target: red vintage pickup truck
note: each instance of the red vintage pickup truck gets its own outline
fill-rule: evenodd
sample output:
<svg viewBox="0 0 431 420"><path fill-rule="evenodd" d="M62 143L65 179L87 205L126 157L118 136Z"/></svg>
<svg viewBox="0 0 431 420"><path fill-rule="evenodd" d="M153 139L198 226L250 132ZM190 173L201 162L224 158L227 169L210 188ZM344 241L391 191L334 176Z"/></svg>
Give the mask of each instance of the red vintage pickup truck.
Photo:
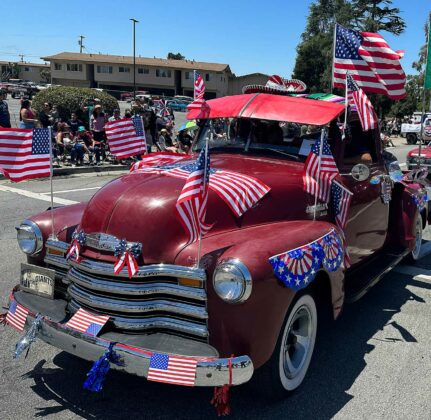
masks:
<svg viewBox="0 0 431 420"><path fill-rule="evenodd" d="M112 367L147 378L153 353L196 359L196 370L192 381L195 386L239 385L251 380L256 369L270 394L283 394L300 386L308 370L322 318L329 313L334 319L339 316L346 301L358 299L392 267L405 257L417 259L421 248L422 230L430 220L426 199L418 205L417 194L424 191L424 181L413 178L393 181L387 155L382 152L379 129L362 132L353 113L344 141L336 120L344 113L344 105L310 99L261 93L254 93L208 100L205 118L196 109L190 112L189 118L200 117L200 128L189 155L175 164L177 168L190 164L208 141L212 170L252 176L269 187L269 192L238 218L214 190L209 191L206 219L213 227L200 241L187 245L187 235L175 212L175 205L185 179L163 175L163 166L158 171L138 170L108 183L87 203L62 207L29 217L17 228L19 245L28 258L20 282L11 293L10 300L27 309L26 328L39 316L38 337L48 343L83 359L96 360L110 345L124 361L123 365ZM337 227L332 201L317 200L304 190L303 176L306 159L316 139L315 127L327 129L328 143L339 171L336 181L353 193L344 232ZM308 244L315 244L329 236L344 238L346 248L328 265L321 259L306 260L299 250ZM110 317L98 334L89 334L65 325L82 308L91 313ZM289 275L282 281L270 259L292 250L293 269L308 275L297 276L293 286L289 287ZM114 274L115 252L122 243L128 249L136 249L137 272L130 278L126 267ZM65 259L75 232L81 234L79 259ZM344 251L350 255L349 269L341 260ZM365 151L369 157L368 161L361 157Z"/></svg>

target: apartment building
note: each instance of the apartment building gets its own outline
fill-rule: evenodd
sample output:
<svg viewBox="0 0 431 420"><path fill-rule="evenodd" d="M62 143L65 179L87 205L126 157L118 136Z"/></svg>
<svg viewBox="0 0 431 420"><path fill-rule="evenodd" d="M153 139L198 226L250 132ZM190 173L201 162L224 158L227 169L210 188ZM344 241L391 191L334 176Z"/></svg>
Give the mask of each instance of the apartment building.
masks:
<svg viewBox="0 0 431 420"><path fill-rule="evenodd" d="M212 98L227 95L229 78L232 74L228 64L223 64L200 62L189 60L172 60L157 58L136 57L136 90L144 90L154 94L177 95L192 95L193 89L193 70L198 71L204 79L206 87L206 98ZM129 91L133 89L133 57L98 54L88 54L63 52L52 56L42 57L43 60L50 62L52 83L73 86L100 88L112 91Z"/></svg>
<svg viewBox="0 0 431 420"><path fill-rule="evenodd" d="M43 64L23 62L18 62L14 63L5 61L0 61L0 79L5 80L11 77L11 66L17 64L19 71L17 79L18 78L26 81L30 81L35 83L39 83L43 81L43 79L41 76L41 70L50 68L49 64Z"/></svg>

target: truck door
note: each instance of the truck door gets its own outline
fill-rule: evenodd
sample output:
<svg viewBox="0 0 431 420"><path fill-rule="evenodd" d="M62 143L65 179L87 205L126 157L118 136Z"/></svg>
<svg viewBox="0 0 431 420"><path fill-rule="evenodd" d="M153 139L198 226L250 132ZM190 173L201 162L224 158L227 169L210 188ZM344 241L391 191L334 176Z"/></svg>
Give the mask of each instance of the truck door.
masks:
<svg viewBox="0 0 431 420"><path fill-rule="evenodd" d="M387 173L380 151L380 137L378 129L362 132L360 125L355 129L351 129L349 134L343 142L343 158L339 160L341 179L342 184L353 193L345 234L352 265L365 259L383 247L386 239L389 217L389 204L383 201L382 189ZM352 176L352 170L359 163L365 164L370 169L370 175L367 179L359 181Z"/></svg>

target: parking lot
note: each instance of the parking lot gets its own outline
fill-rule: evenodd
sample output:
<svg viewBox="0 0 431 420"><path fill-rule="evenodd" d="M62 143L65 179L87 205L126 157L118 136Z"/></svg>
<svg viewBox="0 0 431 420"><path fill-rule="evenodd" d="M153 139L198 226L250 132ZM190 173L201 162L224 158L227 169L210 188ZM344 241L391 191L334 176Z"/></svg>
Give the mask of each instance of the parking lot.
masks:
<svg viewBox="0 0 431 420"><path fill-rule="evenodd" d="M269 401L260 396L258 384L251 383L231 390L232 418L247 419L298 418L381 419L429 419L431 411L431 322L431 259L429 255L422 258L417 267L402 265L390 273L363 298L356 303L347 305L340 319L325 332L323 341L319 343L309 374L300 390L283 401ZM95 395L83 390L82 385L92 364L59 351L40 341L36 342L26 359L12 360L13 351L20 334L9 327L0 327L1 394L0 419L24 419L45 416L49 418L74 419L118 419L123 418L186 419L216 418L214 410L209 404L213 389L187 388L148 382L144 379L112 371L108 375L103 391ZM12 185L3 179L0 183L0 251L2 258L2 269L0 287L1 305L5 306L9 291L18 282L20 263L26 261L16 243L14 226L30 215L46 209L49 205L49 180L31 181ZM98 189L118 175L106 173L102 175L89 174L54 179L56 205L88 200ZM431 240L430 228L425 233L425 239Z"/></svg>

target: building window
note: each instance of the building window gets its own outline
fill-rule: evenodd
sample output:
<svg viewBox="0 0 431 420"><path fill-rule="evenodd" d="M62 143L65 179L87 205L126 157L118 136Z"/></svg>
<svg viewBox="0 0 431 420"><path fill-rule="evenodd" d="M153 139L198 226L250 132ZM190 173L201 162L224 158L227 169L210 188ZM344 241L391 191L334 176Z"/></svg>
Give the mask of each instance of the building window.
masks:
<svg viewBox="0 0 431 420"><path fill-rule="evenodd" d="M24 72L32 72L32 68L28 67L24 67Z"/></svg>
<svg viewBox="0 0 431 420"><path fill-rule="evenodd" d="M210 73L206 73L205 76L205 81L207 81L207 82L211 80L211 74Z"/></svg>
<svg viewBox="0 0 431 420"><path fill-rule="evenodd" d="M130 67L124 67L120 66L119 68L119 72L122 73L130 73Z"/></svg>
<svg viewBox="0 0 431 420"><path fill-rule="evenodd" d="M189 71L185 72L185 78L186 80L190 80L191 78L191 72L187 72Z"/></svg>
<svg viewBox="0 0 431 420"><path fill-rule="evenodd" d="M62 64L58 63L54 63L54 70L62 70Z"/></svg>
<svg viewBox="0 0 431 420"><path fill-rule="evenodd" d="M113 70L112 66L102 65L98 65L97 68L97 73L103 73L112 74L112 70Z"/></svg>
<svg viewBox="0 0 431 420"><path fill-rule="evenodd" d="M76 72L82 72L82 64L67 64L67 71Z"/></svg>
<svg viewBox="0 0 431 420"><path fill-rule="evenodd" d="M170 78L171 76L171 70L157 69L156 70L156 77L165 77Z"/></svg>
<svg viewBox="0 0 431 420"><path fill-rule="evenodd" d="M149 69L147 68L138 68L138 74L149 74Z"/></svg>

